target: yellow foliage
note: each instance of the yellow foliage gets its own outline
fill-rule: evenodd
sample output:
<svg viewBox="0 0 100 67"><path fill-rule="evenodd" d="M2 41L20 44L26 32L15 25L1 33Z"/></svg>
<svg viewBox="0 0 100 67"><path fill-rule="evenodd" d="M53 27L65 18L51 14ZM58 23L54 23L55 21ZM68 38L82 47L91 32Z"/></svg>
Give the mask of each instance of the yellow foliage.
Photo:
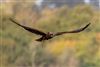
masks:
<svg viewBox="0 0 100 67"><path fill-rule="evenodd" d="M54 55L58 55L62 53L62 52L68 48L73 48L75 46L76 42L75 40L58 40L60 41L56 41L49 44L48 45L46 48L48 52L52 53Z"/></svg>
<svg viewBox="0 0 100 67"><path fill-rule="evenodd" d="M12 7L14 3L10 2L9 3L3 2L5 3L0 3L0 8L1 14L11 15L13 13L12 8Z"/></svg>
<svg viewBox="0 0 100 67"><path fill-rule="evenodd" d="M100 60L100 45L99 47L99 51L98 49L97 55L99 58Z"/></svg>
<svg viewBox="0 0 100 67"><path fill-rule="evenodd" d="M96 40L99 44L100 42L100 33L97 33L96 38Z"/></svg>

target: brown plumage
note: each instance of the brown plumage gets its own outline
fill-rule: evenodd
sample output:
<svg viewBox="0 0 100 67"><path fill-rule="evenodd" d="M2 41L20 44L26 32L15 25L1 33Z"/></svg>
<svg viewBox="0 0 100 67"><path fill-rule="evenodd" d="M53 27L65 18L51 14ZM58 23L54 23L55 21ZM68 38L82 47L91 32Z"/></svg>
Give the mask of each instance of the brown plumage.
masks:
<svg viewBox="0 0 100 67"><path fill-rule="evenodd" d="M90 24L89 22L86 26L85 26L82 28L70 31L62 32L53 33L51 32L45 33L36 29L35 29L28 27L22 25L17 22L11 18L10 19L11 21L20 26L26 30L32 33L43 36L38 39L35 40L37 41L41 41L48 40L56 36L68 33L78 33L86 29Z"/></svg>

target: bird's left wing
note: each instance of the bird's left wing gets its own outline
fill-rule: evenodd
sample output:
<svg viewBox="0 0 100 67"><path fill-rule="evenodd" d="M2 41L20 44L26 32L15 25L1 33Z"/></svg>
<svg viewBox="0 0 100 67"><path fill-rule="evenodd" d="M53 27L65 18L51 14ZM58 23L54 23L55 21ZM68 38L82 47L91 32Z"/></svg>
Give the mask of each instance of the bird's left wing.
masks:
<svg viewBox="0 0 100 67"><path fill-rule="evenodd" d="M90 24L89 22L85 27L78 29L70 31L64 32L58 32L53 35L56 36L68 33L78 33L86 29Z"/></svg>
<svg viewBox="0 0 100 67"><path fill-rule="evenodd" d="M26 30L32 33L39 35L47 35L45 33L36 29L35 29L28 27L25 26L20 24L11 18L9 18L11 21L20 26Z"/></svg>

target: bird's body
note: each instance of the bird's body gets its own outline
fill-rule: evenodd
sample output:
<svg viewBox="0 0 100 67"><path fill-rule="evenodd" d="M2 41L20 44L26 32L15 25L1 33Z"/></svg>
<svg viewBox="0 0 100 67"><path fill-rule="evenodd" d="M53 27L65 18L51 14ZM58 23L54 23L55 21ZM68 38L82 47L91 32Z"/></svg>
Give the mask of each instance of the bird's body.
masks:
<svg viewBox="0 0 100 67"><path fill-rule="evenodd" d="M51 32L45 33L36 29L35 29L28 27L22 25L18 23L11 18L10 19L10 20L23 28L28 31L35 34L43 36L38 39L35 40L37 41L41 41L39 42L46 40L48 40L56 36L57 36L67 33L78 33L86 29L90 24L90 23L85 26L85 27L75 30L64 32L59 32L55 33Z"/></svg>
<svg viewBox="0 0 100 67"><path fill-rule="evenodd" d="M38 41L48 40L52 38L53 38L53 34L50 32L47 33L47 34L38 39L35 40Z"/></svg>

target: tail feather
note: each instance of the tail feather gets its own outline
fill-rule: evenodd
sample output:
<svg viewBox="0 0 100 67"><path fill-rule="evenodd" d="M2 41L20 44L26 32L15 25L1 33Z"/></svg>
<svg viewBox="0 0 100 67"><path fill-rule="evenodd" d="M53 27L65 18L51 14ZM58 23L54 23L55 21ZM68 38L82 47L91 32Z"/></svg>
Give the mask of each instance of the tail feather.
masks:
<svg viewBox="0 0 100 67"><path fill-rule="evenodd" d="M42 41L43 40L42 36L41 38L35 40L38 41Z"/></svg>

